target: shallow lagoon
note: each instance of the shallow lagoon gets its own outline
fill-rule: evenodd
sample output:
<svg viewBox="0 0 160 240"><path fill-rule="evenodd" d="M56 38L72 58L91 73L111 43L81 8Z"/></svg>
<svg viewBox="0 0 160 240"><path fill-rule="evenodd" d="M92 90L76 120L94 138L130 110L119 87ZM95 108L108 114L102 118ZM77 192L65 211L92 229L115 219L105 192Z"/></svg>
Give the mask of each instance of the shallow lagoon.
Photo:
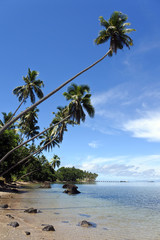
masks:
<svg viewBox="0 0 160 240"><path fill-rule="evenodd" d="M68 195L63 193L62 184L52 184L52 189L40 189L34 188L29 190L29 192L19 195L12 201L15 201L14 207L19 210L29 207L35 207L42 211L34 220L37 226L44 223L53 224L57 230L59 229L63 230L62 239L79 239L120 240L160 240L160 183L149 182L145 183L115 182L106 182L108 183L82 184L77 185L82 194L74 195ZM93 228L86 229L78 226L79 222L83 220L86 220L93 223Z"/></svg>

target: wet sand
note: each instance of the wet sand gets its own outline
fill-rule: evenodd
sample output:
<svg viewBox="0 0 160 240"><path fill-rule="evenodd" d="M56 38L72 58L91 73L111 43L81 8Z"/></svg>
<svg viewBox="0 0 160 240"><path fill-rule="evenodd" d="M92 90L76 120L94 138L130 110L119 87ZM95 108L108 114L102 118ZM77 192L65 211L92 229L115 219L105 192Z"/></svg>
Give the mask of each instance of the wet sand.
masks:
<svg viewBox="0 0 160 240"><path fill-rule="evenodd" d="M159 221L159 212L149 209L142 208L138 209L133 207L118 205L111 201L104 201L97 198L88 198L84 193L85 188L78 187L82 189L82 194L72 196L62 193L62 187L55 184L52 189L41 189L37 188L31 189L24 189L24 193L0 193L0 205L4 204L8 204L10 208L4 209L0 208L0 240L24 240L28 239L35 240L109 240L160 240ZM79 226L78 225L82 220L86 220L96 225L95 227L87 228ZM42 224L49 224L54 226L55 230L54 232L48 232L42 231L43 227ZM41 211L35 214L24 213L24 210L32 207ZM17 221L20 225L16 228L6 225L13 221ZM5 215L8 214L12 215L15 219L11 219ZM30 232L31 234L27 236L24 231Z"/></svg>
<svg viewBox="0 0 160 240"><path fill-rule="evenodd" d="M32 202L29 202L25 207L18 193L4 193L0 192L0 205L8 203L9 207L5 209L0 208L0 240L24 240L28 239L37 240L77 240L75 239L82 240L92 240L97 239L99 234L95 228L85 228L77 225L76 222L78 223L78 218L74 218L74 216L72 220L63 216L63 211L59 210L55 211L51 214L48 212L42 211L39 213L34 214L24 213L24 209L32 207L34 206L29 204ZM47 231L42 231L42 224L49 224L54 226L55 231L51 232ZM15 221L19 223L19 226L15 228L7 224ZM10 214L15 219L10 219L7 215ZM30 232L30 235L26 235L25 231ZM104 239L103 237L99 239Z"/></svg>

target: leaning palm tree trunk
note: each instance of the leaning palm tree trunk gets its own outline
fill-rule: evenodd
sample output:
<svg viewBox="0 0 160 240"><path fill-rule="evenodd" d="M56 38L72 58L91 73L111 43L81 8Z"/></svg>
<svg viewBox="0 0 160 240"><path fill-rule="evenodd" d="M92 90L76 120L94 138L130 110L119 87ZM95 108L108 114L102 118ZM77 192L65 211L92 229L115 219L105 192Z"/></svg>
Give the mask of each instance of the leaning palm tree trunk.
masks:
<svg viewBox="0 0 160 240"><path fill-rule="evenodd" d="M16 182L24 177L25 177L32 174L33 173L39 171L39 169L32 171L26 174L21 176L17 179L14 181L12 182L16 183Z"/></svg>
<svg viewBox="0 0 160 240"><path fill-rule="evenodd" d="M61 121L57 123L52 126L49 127L43 131L33 137L26 141L22 143L13 149L8 152L5 156L0 159L0 163L4 161L8 156L16 150L18 149L32 140L33 140L38 137L45 132L50 129L60 124L66 120L71 116L69 115Z"/></svg>
<svg viewBox="0 0 160 240"><path fill-rule="evenodd" d="M10 168L1 174L0 175L1 176L3 176L12 170L20 164L24 162L34 155L39 153L43 151L46 146L50 144L50 143L56 139L56 137L54 138L50 141L47 143L42 147L29 155L23 159L18 162ZM31 158L30 160L32 160Z"/></svg>
<svg viewBox="0 0 160 240"><path fill-rule="evenodd" d="M34 104L19 114L15 117L9 122L3 126L0 130L0 134L1 134L11 125L21 117L29 111L31 110L47 99L61 89L66 85L79 76L85 72L90 69L94 66L100 62L108 55L112 52L112 49L108 49L110 50L101 58L88 67L83 70L65 82L57 88L48 94L44 97L42 98Z"/></svg>
<svg viewBox="0 0 160 240"><path fill-rule="evenodd" d="M24 102L25 101L25 97L21 102L20 104L12 115L11 118L6 122L8 123L12 120L15 115Z"/></svg>

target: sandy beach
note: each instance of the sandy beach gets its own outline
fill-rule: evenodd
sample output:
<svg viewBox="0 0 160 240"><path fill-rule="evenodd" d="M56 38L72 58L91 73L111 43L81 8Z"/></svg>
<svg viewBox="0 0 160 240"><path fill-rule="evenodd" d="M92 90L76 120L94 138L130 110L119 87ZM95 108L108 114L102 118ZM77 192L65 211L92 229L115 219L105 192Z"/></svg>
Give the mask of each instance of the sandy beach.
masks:
<svg viewBox="0 0 160 240"><path fill-rule="evenodd" d="M96 228L87 228L81 227L75 224L74 224L61 214L61 211L55 212L52 214L47 214L43 211L39 213L32 214L24 213L25 208L35 207L29 204L25 206L19 197L19 193L10 193L0 192L0 205L7 204L9 207L5 209L0 208L0 230L1 228L0 235L0 240L24 240L28 239L37 240L66 240L68 239L73 240L77 239L82 240L91 240L97 239L98 235ZM43 227L42 224L49 224L54 225L55 231L42 231ZM16 227L8 226L12 222L18 222L20 226ZM30 232L30 235L26 235L25 231ZM12 215L13 219L10 218L6 215ZM75 222L79 220L75 218L73 221ZM21 196L24 194L22 192ZM105 238L100 238L103 239Z"/></svg>
<svg viewBox="0 0 160 240"><path fill-rule="evenodd" d="M63 194L62 184L53 184L51 189L42 189L37 186L26 188L27 187L21 188L19 193L6 193L0 192L0 205L8 204L8 208L0 208L0 240L24 240L28 239L35 240L117 240L160 240L159 221L159 212L157 211L159 204L154 210L155 204L151 207L151 202L150 197L157 191L157 196L154 203L158 204L159 194L159 185L151 188L150 189L150 184L146 189L143 185L143 188L137 187L135 192L135 185L119 183L115 186L107 182L103 189L101 184L97 186L93 184L87 185L79 185L80 194L74 195ZM137 198L135 203L139 202L142 197L144 206L147 189L149 190L147 199L149 199L149 206L147 201L147 207L142 207L140 204L135 206L128 205L128 199L126 203L126 198L128 195L128 191L134 192L134 197ZM111 192L109 191L114 191L115 194L120 193L119 197L124 195L125 204L120 204L116 201L98 197L98 194L102 194L102 196L110 196ZM84 227L80 226L80 222L84 220L96 225L92 227ZM56 231L43 231L44 225L53 225ZM36 208L39 213L29 213L23 212L29 208ZM19 226L15 228L9 225L12 222L18 222ZM30 235L26 235L26 232L30 232ZM12 219L7 215L10 215L14 218ZM143 194L141 193L144 188Z"/></svg>

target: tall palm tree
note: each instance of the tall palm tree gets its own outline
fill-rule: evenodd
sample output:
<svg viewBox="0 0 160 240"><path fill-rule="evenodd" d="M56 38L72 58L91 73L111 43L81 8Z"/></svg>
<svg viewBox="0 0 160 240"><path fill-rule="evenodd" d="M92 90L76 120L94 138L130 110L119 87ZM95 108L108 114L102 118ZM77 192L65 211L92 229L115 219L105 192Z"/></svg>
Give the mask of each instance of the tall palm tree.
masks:
<svg viewBox="0 0 160 240"><path fill-rule="evenodd" d="M10 118L11 120L12 114L13 116L12 112L9 112L8 114L4 112L2 112L3 118L3 120L0 120L0 127L1 129L4 125L5 127L5 125L9 120ZM14 129L15 127L13 124L10 128L10 129Z"/></svg>
<svg viewBox="0 0 160 240"><path fill-rule="evenodd" d="M111 56L114 51L116 53L117 48L118 49L123 49L121 48L125 45L128 47L134 44L131 38L130 37L130 41L127 37L127 33L129 33L132 31L134 31L134 29L127 29L126 26L130 25L129 23L125 23L123 19L126 19L127 21L127 15L124 14L120 12L114 12L111 16L115 13L120 16L115 22L113 20L113 24L117 24L117 26L111 25L113 26L109 28L114 28L114 26L117 30L118 31L113 31L113 38L112 35L112 31L110 31L110 39L112 38L112 42L115 44L110 44L109 50L105 53L105 55L95 62L83 70L78 73L74 76L62 84L54 90L45 96L34 104L28 109L25 110L18 115L7 124L1 129L0 130L0 134L6 129L14 122L18 119L24 114L29 111L33 108L37 106L44 101L54 94L66 85L79 76L100 62L107 56ZM124 35L123 36L119 38L118 35L123 33L122 32L121 30L120 23L123 27L123 31ZM98 40L95 40L96 43L99 44ZM106 24L101 23L102 26ZM101 34L99 35L102 35L102 31ZM128 41L128 42L126 41L127 39Z"/></svg>
<svg viewBox="0 0 160 240"><path fill-rule="evenodd" d="M28 140L29 138L30 136L31 138L39 133L39 131L37 131L41 128L40 127L35 125L38 123L38 115L39 109L35 108L33 109L25 114L25 115L22 116L19 123L19 126L18 126L23 134L25 135Z"/></svg>
<svg viewBox="0 0 160 240"><path fill-rule="evenodd" d="M68 107L69 109L69 113L71 116L71 118L72 120L77 122L77 124L80 124L81 119L84 123L86 116L85 111L87 112L89 116L93 118L95 113L94 108L91 103L90 96L91 98L90 90L89 86L85 85L77 85L73 83L67 90L69 92L64 92L63 94L66 98L67 100L71 100Z"/></svg>
<svg viewBox="0 0 160 240"><path fill-rule="evenodd" d="M40 143L40 146L45 146L44 150L48 151L52 150L53 147L58 146L59 148L59 139L56 134L56 132L54 132L49 129L48 131L47 129L46 133L45 131L41 137L40 135L40 139L42 139Z"/></svg>
<svg viewBox="0 0 160 240"><path fill-rule="evenodd" d="M36 79L39 74L38 72L34 70L32 72L30 68L28 68L28 73L25 78L23 75L23 79L25 83L24 85L16 87L13 91L13 94L17 96L20 103L20 104L14 113L12 117L13 119L13 117L16 113L23 103L25 103L27 98L30 97L31 103L34 104L35 102L35 94L40 99L44 96L42 91L41 89L44 85L43 81L39 79Z"/></svg>
<svg viewBox="0 0 160 240"><path fill-rule="evenodd" d="M59 122L58 122L53 125L52 125L46 129L34 136L28 140L25 140L27 141L21 143L13 149L11 149L1 160L0 158L0 163L4 161L8 156L16 150L23 146L24 144L25 146L28 142L33 141L34 141L35 138L37 138L44 133L49 130L51 130L63 122L67 120L69 120L67 119L71 116L68 116L66 117Z"/></svg>
<svg viewBox="0 0 160 240"><path fill-rule="evenodd" d="M105 27L105 29L101 31L100 30L99 36L95 39L95 43L98 45L108 41L109 39L110 41L110 50L109 56L112 56L113 53L117 53L118 48L119 49L123 49L124 45L130 49L130 45L131 47L133 45L133 41L127 34L133 31L135 31L135 29L128 29L127 26L130 26L130 23L126 23L128 17L127 15L122 13L122 12L115 11L111 16L109 20L107 21L101 16L99 18L101 26Z"/></svg>
<svg viewBox="0 0 160 240"><path fill-rule="evenodd" d="M89 87L87 85L83 85L77 86L76 84L72 84L67 93L63 94L67 97L67 100L71 100L71 102L68 107L58 107L59 111L55 114L55 118L52 121L51 126L40 133L11 150L1 159L0 158L0 163L6 159L10 154L22 146L26 144L30 141L33 140L43 134L43 136L39 137L42 139L41 144L42 145L49 143L47 142L51 142L52 138L55 138L55 142L51 143L50 146L46 145L46 150L51 150L54 145L57 144L61 143L63 139L64 131L67 131L67 124L71 124L73 125L81 122L80 121L80 120L84 121L86 116L83 110L83 107L87 109L88 111L89 116L93 117L94 115L94 109L90 101L91 94L87 93L88 94L84 95L85 93L90 91ZM77 122L74 121L75 118ZM74 90L73 92L70 90Z"/></svg>
<svg viewBox="0 0 160 240"><path fill-rule="evenodd" d="M54 154L53 158L52 158L50 163L53 168L55 169L56 167L59 168L60 164L60 158L58 157L59 156Z"/></svg>
<svg viewBox="0 0 160 240"><path fill-rule="evenodd" d="M30 155L29 155L21 160L1 174L0 175L0 176L4 176L5 175L16 167L20 164L24 163L25 161L25 164L32 160L32 158L31 157L36 154L36 155L42 152L45 148L46 151L47 149L50 150L53 146L58 145L57 141L58 142L56 138L58 137L56 136L54 137L50 137L51 140L49 141L46 136L46 141L45 143L45 138L43 142L42 141L43 145L42 147L38 147L36 151L35 149L35 152L31 152Z"/></svg>
<svg viewBox="0 0 160 240"><path fill-rule="evenodd" d="M63 136L65 131L67 131L67 125L69 124L73 124L71 125L75 124L72 120L68 119L70 118L69 112L68 114L68 108L67 106L63 107L59 107L61 106L57 107L57 109L60 110L56 113L54 118L53 119L51 124L55 125L55 126L52 130L52 132L56 132L57 135L58 133L59 141L62 142L63 140ZM65 120L63 122L63 119L67 119ZM59 123L58 125L56 124Z"/></svg>
<svg viewBox="0 0 160 240"><path fill-rule="evenodd" d="M76 84L72 84L71 87L68 88L68 92L63 95L68 99L66 100L71 100L71 101L68 107L63 108L59 107L59 114L62 113L65 117L67 114L67 119L70 118L72 124L75 124L75 119L79 125L80 121L85 121L86 114L85 113L83 109L84 108L91 118L92 117L94 116L94 109L91 103L90 99L91 95L89 92L90 92L90 88L86 85L82 85L78 86ZM40 137L42 140L40 144L41 148L40 148L25 158L21 160L9 169L0 175L3 176L7 173L13 169L18 165L23 163L24 162L29 161L32 159L28 160L32 155L38 154L44 150L48 150L48 151L52 150L53 147L57 145L58 147L61 140L61 133L60 135L56 128L54 128L54 132L51 128L47 130L45 130L45 131L41 137ZM67 126L65 123L65 130ZM60 124L64 121L61 121ZM64 118L65 120L66 122L66 118ZM61 132L61 127L60 130Z"/></svg>

